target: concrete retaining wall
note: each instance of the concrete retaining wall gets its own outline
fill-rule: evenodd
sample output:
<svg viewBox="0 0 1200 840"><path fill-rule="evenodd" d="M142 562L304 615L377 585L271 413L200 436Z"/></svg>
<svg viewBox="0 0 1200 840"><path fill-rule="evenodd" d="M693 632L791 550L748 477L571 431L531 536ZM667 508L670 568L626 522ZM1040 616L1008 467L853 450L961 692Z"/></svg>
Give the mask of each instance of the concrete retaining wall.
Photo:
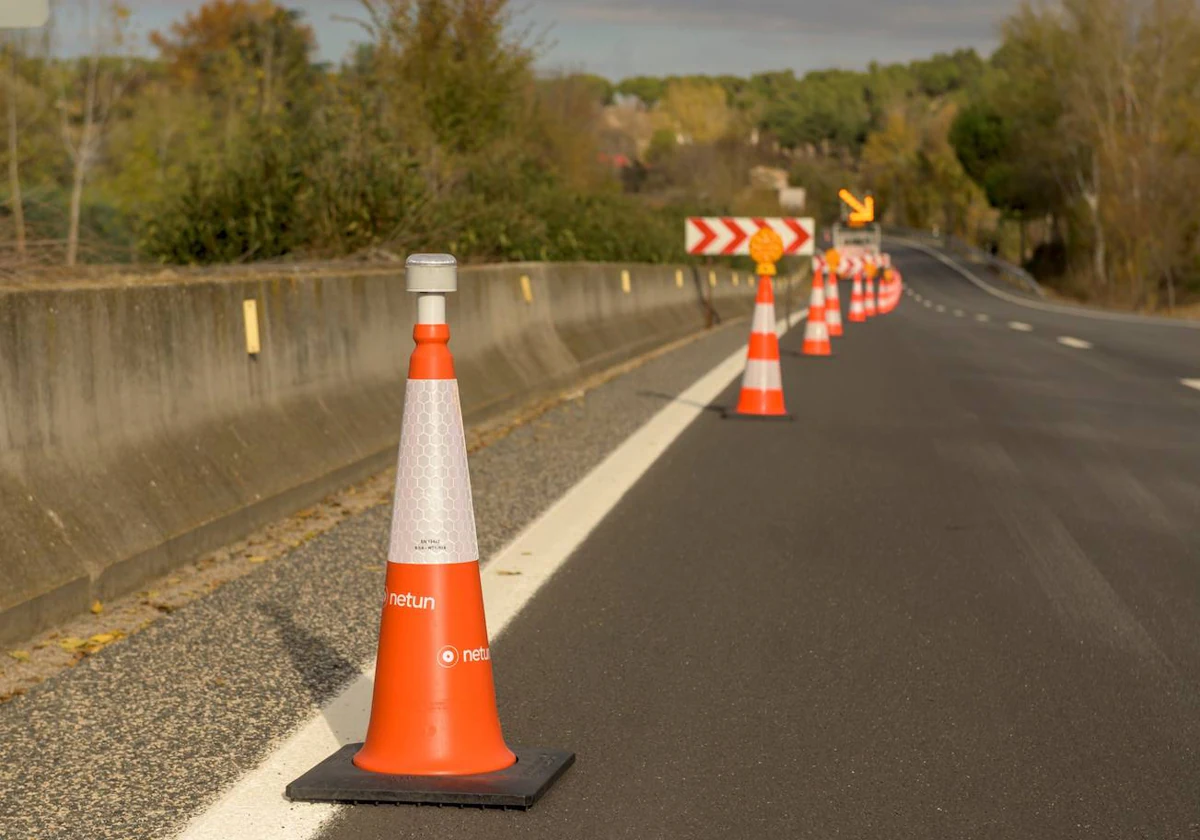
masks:
<svg viewBox="0 0 1200 840"><path fill-rule="evenodd" d="M263 271L227 276L184 275L173 280L0 291L0 643L18 639L86 609L93 598L111 598L388 465L395 454L415 304L404 290L402 269L306 266L302 271ZM448 310L465 414L476 421L706 326L705 296L725 318L749 313L754 295L745 278L736 288L722 269L716 289L689 268L579 264L532 264L465 268ZM262 347L256 358L246 352L242 301L257 300ZM522 275L529 278L530 301L523 292Z"/></svg>

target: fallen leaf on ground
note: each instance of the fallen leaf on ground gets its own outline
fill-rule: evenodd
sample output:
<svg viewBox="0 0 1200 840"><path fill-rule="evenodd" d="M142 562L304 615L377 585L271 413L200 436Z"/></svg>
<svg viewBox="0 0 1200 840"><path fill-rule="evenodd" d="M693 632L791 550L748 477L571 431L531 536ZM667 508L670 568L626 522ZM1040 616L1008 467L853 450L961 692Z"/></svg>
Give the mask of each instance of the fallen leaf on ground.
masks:
<svg viewBox="0 0 1200 840"><path fill-rule="evenodd" d="M86 640L74 637L66 637L58 640L58 645L65 651L71 652L77 650L87 644Z"/></svg>
<svg viewBox="0 0 1200 840"><path fill-rule="evenodd" d="M97 600L91 604L90 610L93 614L98 615L103 612L104 607L101 601Z"/></svg>
<svg viewBox="0 0 1200 840"><path fill-rule="evenodd" d="M30 655L27 651L21 650L8 651L8 655L12 658L20 662L30 662Z"/></svg>
<svg viewBox="0 0 1200 840"><path fill-rule="evenodd" d="M248 558L248 562L255 564L259 564L267 561L267 557L260 555L253 555Z"/></svg>

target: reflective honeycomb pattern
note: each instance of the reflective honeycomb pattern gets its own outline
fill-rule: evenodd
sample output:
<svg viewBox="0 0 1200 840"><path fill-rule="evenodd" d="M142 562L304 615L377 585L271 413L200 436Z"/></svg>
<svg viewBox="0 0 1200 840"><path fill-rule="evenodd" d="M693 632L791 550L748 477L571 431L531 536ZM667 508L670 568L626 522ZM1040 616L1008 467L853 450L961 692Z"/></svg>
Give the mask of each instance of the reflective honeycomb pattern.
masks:
<svg viewBox="0 0 1200 840"><path fill-rule="evenodd" d="M417 564L446 564L477 561L478 557L477 539L457 382L453 380L408 380L403 416L389 556L389 562Z"/></svg>

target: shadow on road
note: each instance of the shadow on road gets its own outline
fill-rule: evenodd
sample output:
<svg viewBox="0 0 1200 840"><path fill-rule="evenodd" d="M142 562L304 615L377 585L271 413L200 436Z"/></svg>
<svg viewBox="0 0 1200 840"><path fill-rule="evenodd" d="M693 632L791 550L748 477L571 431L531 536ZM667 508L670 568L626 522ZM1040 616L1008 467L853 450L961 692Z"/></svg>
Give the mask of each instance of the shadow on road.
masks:
<svg viewBox="0 0 1200 840"><path fill-rule="evenodd" d="M278 605L259 603L256 608L271 620L280 634L285 649L293 667L305 686L315 706L319 708L335 737L343 744L362 741L365 735L374 681L362 672L360 667L345 657L324 639L298 624L292 614ZM337 701L323 708L333 698L339 694Z"/></svg>
<svg viewBox="0 0 1200 840"><path fill-rule="evenodd" d="M704 404L694 401L682 399L676 396L655 391L642 390L635 393L639 396L655 398L667 402L679 403L715 413L720 414L725 410L723 406L716 404Z"/></svg>

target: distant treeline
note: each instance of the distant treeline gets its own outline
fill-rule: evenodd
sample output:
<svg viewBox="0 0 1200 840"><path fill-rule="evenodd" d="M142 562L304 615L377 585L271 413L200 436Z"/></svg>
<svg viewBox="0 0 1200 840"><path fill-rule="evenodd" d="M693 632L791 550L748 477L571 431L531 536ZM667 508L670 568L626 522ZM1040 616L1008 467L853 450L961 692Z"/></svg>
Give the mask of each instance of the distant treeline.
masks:
<svg viewBox="0 0 1200 840"><path fill-rule="evenodd" d="M1194 0L1068 0L1059 7L1024 7L1004 25L1001 47L987 60L970 50L861 71L773 72L750 76L635 77L615 83L592 75L535 73L536 48L511 29L505 0L361 0L362 44L337 67L315 62L315 35L300 13L266 0L213 0L151 39L154 59L131 59L129 14L104 0L61 0L58 20L89 4L96 31L90 57L54 60L48 35L8 36L4 49L5 201L0 223L0 260L40 255L39 243L63 242L56 258L211 263L446 247L466 259L595 259L664 261L682 259L681 218L689 212L777 213L776 194L749 176L754 167L778 167L809 192L809 212L827 222L837 217L839 187L872 190L886 222L958 234L1022 262L1069 292L1122 305L1157 307L1200 289L1200 210L1193 198L1200 186L1200 20Z"/></svg>

